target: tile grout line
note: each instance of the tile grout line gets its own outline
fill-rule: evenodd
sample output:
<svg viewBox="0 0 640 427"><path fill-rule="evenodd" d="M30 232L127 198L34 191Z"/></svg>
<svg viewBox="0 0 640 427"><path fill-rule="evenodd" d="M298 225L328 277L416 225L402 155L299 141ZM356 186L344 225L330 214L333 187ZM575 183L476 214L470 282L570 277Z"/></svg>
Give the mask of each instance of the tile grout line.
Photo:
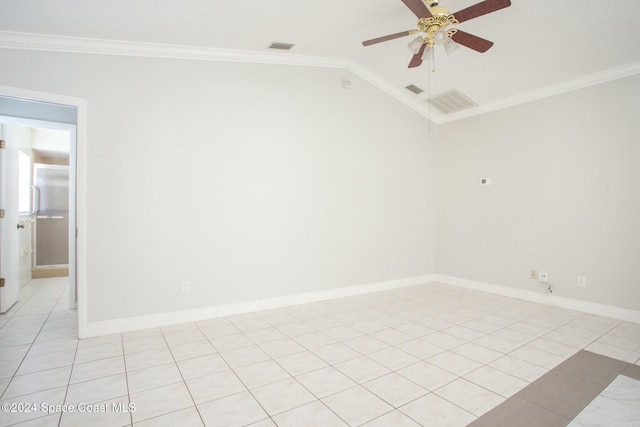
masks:
<svg viewBox="0 0 640 427"><path fill-rule="evenodd" d="M127 368L127 362L125 346L124 341L124 336L121 332L120 336L121 340L120 341L122 348L122 352L123 362L125 374L125 383L127 391L127 399L130 405L131 403L131 395L129 383L129 371ZM133 418L133 413L129 410L130 425L132 426L134 425Z"/></svg>
<svg viewBox="0 0 640 427"><path fill-rule="evenodd" d="M164 331L160 328L161 333L178 371L193 403L199 418L202 421L203 425L206 425L199 408L197 403L196 403L191 390L189 387L187 382L171 348L166 338ZM202 332L196 322L193 322L198 330L202 333ZM203 332L203 337L204 335L206 339L206 334L205 336ZM210 343L214 349L213 345Z"/></svg>
<svg viewBox="0 0 640 427"><path fill-rule="evenodd" d="M67 403L66 402L71 384L71 380L73 375L74 370L76 366L75 362L77 355L79 347L79 340L76 340L76 344L75 348L74 355L71 367L71 370L69 374L69 378L67 384L64 397L63 399L63 403ZM58 422L58 426L60 426L62 422L63 413L60 413L59 421Z"/></svg>
<svg viewBox="0 0 640 427"><path fill-rule="evenodd" d="M269 419L276 424L273 420L271 415L262 404L254 395L249 388L236 372L231 366L221 353L203 332L198 324L194 322L199 331L201 332L220 357L229 368L235 377L242 383L246 390L262 409ZM232 322L230 322L239 332L252 342L253 342L249 337ZM196 407L204 425L206 424L196 404ZM211 400L212 401L227 397L226 396ZM234 394L244 393L242 391ZM192 392L189 390L190 396ZM208 401L201 404L208 403Z"/></svg>

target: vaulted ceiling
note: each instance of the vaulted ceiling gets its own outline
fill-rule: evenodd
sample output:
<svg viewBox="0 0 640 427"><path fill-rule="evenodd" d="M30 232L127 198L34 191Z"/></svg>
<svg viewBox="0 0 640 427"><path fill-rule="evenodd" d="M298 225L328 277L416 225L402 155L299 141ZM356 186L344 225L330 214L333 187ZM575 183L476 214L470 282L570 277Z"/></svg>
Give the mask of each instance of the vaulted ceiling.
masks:
<svg viewBox="0 0 640 427"><path fill-rule="evenodd" d="M417 68L406 68L412 55L406 45L413 37L406 37L366 47L360 43L365 40L415 28L417 18L400 0L253 0L233 1L211 0L0 0L0 47L16 48L16 33L24 33L212 48L246 56L274 54L274 58L297 58L301 63L346 64L418 110L425 108L424 98L456 88L478 104L476 108L449 115L433 112L436 121L447 121L606 81L640 72L640 2L633 0L604 1L598 0L512 0L511 7L459 24L457 28L492 41L496 44L484 54L462 47L448 57L442 47L436 47L435 72L426 63ZM454 12L474 4L479 0L441 0L440 5ZM272 42L294 43L295 47L284 53L267 49ZM416 95L404 88L412 84L424 89L424 93Z"/></svg>

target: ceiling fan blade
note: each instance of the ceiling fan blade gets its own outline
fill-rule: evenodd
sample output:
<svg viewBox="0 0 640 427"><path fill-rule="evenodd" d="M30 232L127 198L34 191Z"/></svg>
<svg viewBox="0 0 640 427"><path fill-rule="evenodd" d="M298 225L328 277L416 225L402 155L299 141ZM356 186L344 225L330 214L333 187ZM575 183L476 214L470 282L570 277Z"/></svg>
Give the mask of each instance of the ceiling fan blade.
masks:
<svg viewBox="0 0 640 427"><path fill-rule="evenodd" d="M394 39L410 35L410 31L406 31L402 32L389 35L376 38L362 42L363 46L367 46L378 43L383 42Z"/></svg>
<svg viewBox="0 0 640 427"><path fill-rule="evenodd" d="M511 6L511 0L486 0L469 7L459 11L453 14L459 23L502 9Z"/></svg>
<svg viewBox="0 0 640 427"><path fill-rule="evenodd" d="M418 18L427 18L433 16L429 10L422 0L401 0Z"/></svg>
<svg viewBox="0 0 640 427"><path fill-rule="evenodd" d="M456 30L458 31L450 38L455 42L459 44L482 53L486 52L490 48L492 47L494 43L490 41L483 39L479 37L465 32L460 30Z"/></svg>
<svg viewBox="0 0 640 427"><path fill-rule="evenodd" d="M426 44L423 44L418 52L412 58L408 66L408 68L414 68L419 66L423 63L422 57L426 48Z"/></svg>

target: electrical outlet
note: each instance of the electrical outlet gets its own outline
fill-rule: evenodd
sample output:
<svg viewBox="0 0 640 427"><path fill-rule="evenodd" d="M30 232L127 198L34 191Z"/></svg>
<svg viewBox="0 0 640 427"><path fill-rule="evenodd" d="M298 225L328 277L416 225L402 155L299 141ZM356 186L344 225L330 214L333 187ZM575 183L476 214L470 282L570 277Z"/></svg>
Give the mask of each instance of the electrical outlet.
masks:
<svg viewBox="0 0 640 427"><path fill-rule="evenodd" d="M183 293L189 293L190 291L190 283L187 281L185 281L181 283L182 294Z"/></svg>
<svg viewBox="0 0 640 427"><path fill-rule="evenodd" d="M395 269L396 267L396 263L395 261L391 261L390 263L390 267L391 269Z"/></svg>
<svg viewBox="0 0 640 427"><path fill-rule="evenodd" d="M530 278L534 280L538 280L538 271L533 269L530 272Z"/></svg>
<svg viewBox="0 0 640 427"><path fill-rule="evenodd" d="M545 282L545 283L549 281L548 273L540 271L539 273L538 271L538 281L541 282Z"/></svg>
<svg viewBox="0 0 640 427"><path fill-rule="evenodd" d="M586 277L584 276L577 276L577 286L580 287L586 287Z"/></svg>

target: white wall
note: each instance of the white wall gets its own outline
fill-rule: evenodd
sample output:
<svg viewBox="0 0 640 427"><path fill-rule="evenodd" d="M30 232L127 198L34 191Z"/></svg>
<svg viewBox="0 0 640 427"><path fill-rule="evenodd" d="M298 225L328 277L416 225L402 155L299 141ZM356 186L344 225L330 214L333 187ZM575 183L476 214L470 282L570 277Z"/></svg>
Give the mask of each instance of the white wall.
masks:
<svg viewBox="0 0 640 427"><path fill-rule="evenodd" d="M548 271L556 295L640 310L640 278L637 267L640 256L640 145L637 140L640 133L640 75L624 79L440 126L439 131L438 243L437 272L441 274L522 289L543 291L542 287L529 278L530 269ZM576 287L577 275L587 276L587 287ZM481 177L491 177L491 187L481 187L479 183Z"/></svg>
<svg viewBox="0 0 640 427"><path fill-rule="evenodd" d="M34 52L4 50L2 76L3 85L87 99L87 223L86 232L88 321L92 322L272 297L420 275L429 272L428 260L435 257L435 147L426 138L426 119L345 70L285 66ZM354 81L350 90L341 88L342 77ZM182 281L190 281L191 293L181 294ZM388 268L391 260L398 262L395 271Z"/></svg>

